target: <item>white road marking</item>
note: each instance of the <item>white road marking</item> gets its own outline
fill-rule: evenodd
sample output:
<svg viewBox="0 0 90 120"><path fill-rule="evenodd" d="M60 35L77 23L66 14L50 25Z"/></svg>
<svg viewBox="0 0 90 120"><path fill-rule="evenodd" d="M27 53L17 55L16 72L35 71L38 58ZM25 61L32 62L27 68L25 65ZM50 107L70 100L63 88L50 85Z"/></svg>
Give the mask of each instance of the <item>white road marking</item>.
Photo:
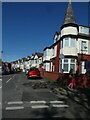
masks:
<svg viewBox="0 0 90 120"><path fill-rule="evenodd" d="M15 77L17 75L13 75L12 78L9 79L6 83L7 83Z"/></svg>
<svg viewBox="0 0 90 120"><path fill-rule="evenodd" d="M23 102L21 101L14 101L6 103L10 105L11 104L23 104Z"/></svg>
<svg viewBox="0 0 90 120"><path fill-rule="evenodd" d="M0 90L2 87L3 86L0 86Z"/></svg>
<svg viewBox="0 0 90 120"><path fill-rule="evenodd" d="M49 106L47 105L34 105L36 106L31 106L31 108L37 108L35 109L40 108L49 108Z"/></svg>
<svg viewBox="0 0 90 120"><path fill-rule="evenodd" d="M13 78L17 75L16 74L12 76L14 77Z"/></svg>
<svg viewBox="0 0 90 120"><path fill-rule="evenodd" d="M1 82L3 80L1 79L0 79Z"/></svg>
<svg viewBox="0 0 90 120"><path fill-rule="evenodd" d="M55 104L51 105L54 107L70 107L67 105L55 105L57 104L53 105Z"/></svg>
<svg viewBox="0 0 90 120"><path fill-rule="evenodd" d="M5 83L7 83L11 80L13 79L11 78Z"/></svg>
<svg viewBox="0 0 90 120"><path fill-rule="evenodd" d="M6 110L13 110L24 109L24 107L22 106L19 106L15 107L6 107L5 111Z"/></svg>
<svg viewBox="0 0 90 120"><path fill-rule="evenodd" d="M50 101L50 103L65 103L62 101Z"/></svg>
<svg viewBox="0 0 90 120"><path fill-rule="evenodd" d="M30 101L30 103L46 103L46 101Z"/></svg>

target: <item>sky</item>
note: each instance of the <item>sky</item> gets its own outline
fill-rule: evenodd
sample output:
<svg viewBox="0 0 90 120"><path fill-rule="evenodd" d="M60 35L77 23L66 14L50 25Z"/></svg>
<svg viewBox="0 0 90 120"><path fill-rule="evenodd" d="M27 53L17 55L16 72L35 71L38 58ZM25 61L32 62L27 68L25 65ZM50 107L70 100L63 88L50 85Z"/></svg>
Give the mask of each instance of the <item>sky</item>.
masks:
<svg viewBox="0 0 90 120"><path fill-rule="evenodd" d="M3 61L7 61L9 62L14 61L20 59L24 57L30 56L33 54L31 53L39 52L43 52L43 49L46 47L51 46L54 42L53 37L56 31L60 32L60 27L62 26L68 3L69 2L3 2L2 7L2 48L3 52L2 57ZM72 2L72 4L76 21L77 24L82 25L88 26L88 2Z"/></svg>

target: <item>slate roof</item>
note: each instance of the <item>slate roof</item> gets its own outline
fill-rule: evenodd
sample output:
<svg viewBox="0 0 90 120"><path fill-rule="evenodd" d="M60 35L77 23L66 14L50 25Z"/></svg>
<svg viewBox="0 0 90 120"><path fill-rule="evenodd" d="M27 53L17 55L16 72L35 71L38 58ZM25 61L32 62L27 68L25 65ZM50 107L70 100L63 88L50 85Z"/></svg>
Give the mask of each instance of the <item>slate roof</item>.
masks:
<svg viewBox="0 0 90 120"><path fill-rule="evenodd" d="M64 19L64 20L63 24L74 23L75 24L76 23L74 14L71 2L69 2L68 5Z"/></svg>
<svg viewBox="0 0 90 120"><path fill-rule="evenodd" d="M43 53L38 52L35 53L38 57L42 57L43 55Z"/></svg>

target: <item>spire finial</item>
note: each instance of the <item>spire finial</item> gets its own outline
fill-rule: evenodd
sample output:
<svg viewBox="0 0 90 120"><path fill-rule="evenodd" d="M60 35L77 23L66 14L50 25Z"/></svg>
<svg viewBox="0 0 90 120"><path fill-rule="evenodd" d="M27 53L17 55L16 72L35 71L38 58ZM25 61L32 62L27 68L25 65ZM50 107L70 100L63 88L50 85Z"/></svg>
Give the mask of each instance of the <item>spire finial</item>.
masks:
<svg viewBox="0 0 90 120"><path fill-rule="evenodd" d="M75 19L73 10L71 2L71 0L67 0L70 2L68 2L68 6L66 11L64 19L64 23L62 24L75 23Z"/></svg>
<svg viewBox="0 0 90 120"><path fill-rule="evenodd" d="M70 5L71 4L71 0L69 0Z"/></svg>

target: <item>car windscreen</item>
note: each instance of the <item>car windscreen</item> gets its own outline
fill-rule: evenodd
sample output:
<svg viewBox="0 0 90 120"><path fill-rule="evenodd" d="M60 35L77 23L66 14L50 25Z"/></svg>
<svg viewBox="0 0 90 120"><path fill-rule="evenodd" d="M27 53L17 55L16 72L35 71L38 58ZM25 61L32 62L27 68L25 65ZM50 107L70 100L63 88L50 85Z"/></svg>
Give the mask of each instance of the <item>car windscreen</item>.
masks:
<svg viewBox="0 0 90 120"><path fill-rule="evenodd" d="M32 70L37 71L38 71L38 68L30 68L30 71L34 71Z"/></svg>

